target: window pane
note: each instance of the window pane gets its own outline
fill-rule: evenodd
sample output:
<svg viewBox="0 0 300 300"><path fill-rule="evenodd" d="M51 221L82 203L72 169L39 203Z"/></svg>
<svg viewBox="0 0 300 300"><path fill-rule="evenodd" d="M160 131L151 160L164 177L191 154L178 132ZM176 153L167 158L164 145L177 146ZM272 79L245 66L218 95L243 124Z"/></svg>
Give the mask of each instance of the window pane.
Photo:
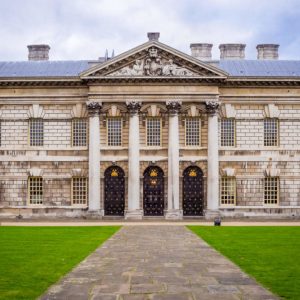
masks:
<svg viewBox="0 0 300 300"><path fill-rule="evenodd" d="M147 121L147 146L161 146L161 119L159 118L148 118Z"/></svg>
<svg viewBox="0 0 300 300"><path fill-rule="evenodd" d="M73 133L72 142L73 146L86 146L87 130L87 121L84 119L73 119L72 122L72 135Z"/></svg>
<svg viewBox="0 0 300 300"><path fill-rule="evenodd" d="M122 144L122 119L118 118L108 118L107 121L107 142L108 146L121 146Z"/></svg>
<svg viewBox="0 0 300 300"><path fill-rule="evenodd" d="M267 204L276 204L278 203L279 187L279 178L277 177L266 177L264 183L264 203Z"/></svg>
<svg viewBox="0 0 300 300"><path fill-rule="evenodd" d="M43 202L43 179L40 177L30 177L29 180L29 200L30 204L42 204Z"/></svg>
<svg viewBox="0 0 300 300"><path fill-rule="evenodd" d="M264 122L264 146L277 146L278 144L278 119L265 119Z"/></svg>
<svg viewBox="0 0 300 300"><path fill-rule="evenodd" d="M221 122L221 146L235 146L235 120L233 119L222 119Z"/></svg>
<svg viewBox="0 0 300 300"><path fill-rule="evenodd" d="M79 177L77 178L73 178L72 181L72 194L73 204L87 204L87 178Z"/></svg>
<svg viewBox="0 0 300 300"><path fill-rule="evenodd" d="M197 118L187 118L185 121L185 132L186 142L185 140L186 146L200 146L200 120Z"/></svg>
<svg viewBox="0 0 300 300"><path fill-rule="evenodd" d="M44 139L43 131L44 127L43 120L41 119L30 119L29 123L30 125L30 146L43 146L43 137Z"/></svg>
<svg viewBox="0 0 300 300"><path fill-rule="evenodd" d="M236 191L236 179L232 177L223 177L221 180L221 204L224 205L228 204L233 205L235 205Z"/></svg>

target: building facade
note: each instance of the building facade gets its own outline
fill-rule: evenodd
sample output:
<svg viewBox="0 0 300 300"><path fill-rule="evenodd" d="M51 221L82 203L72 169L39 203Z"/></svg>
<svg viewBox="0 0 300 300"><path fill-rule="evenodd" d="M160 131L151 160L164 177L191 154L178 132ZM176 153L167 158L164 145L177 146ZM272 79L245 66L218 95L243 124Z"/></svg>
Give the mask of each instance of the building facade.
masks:
<svg viewBox="0 0 300 300"><path fill-rule="evenodd" d="M278 61L278 45L263 44L258 46L258 60L246 60L244 56L245 44L222 44L220 60L211 60L211 44L191 44L192 55L187 55L158 41L159 33L148 33L149 41L131 50L112 58L93 61L48 61L49 45L29 45L29 60L24 62L0 62L0 217L118 217L129 219L140 219L146 217L163 217L169 219L204 216L208 218L218 215L232 217L300 217L300 61Z"/></svg>

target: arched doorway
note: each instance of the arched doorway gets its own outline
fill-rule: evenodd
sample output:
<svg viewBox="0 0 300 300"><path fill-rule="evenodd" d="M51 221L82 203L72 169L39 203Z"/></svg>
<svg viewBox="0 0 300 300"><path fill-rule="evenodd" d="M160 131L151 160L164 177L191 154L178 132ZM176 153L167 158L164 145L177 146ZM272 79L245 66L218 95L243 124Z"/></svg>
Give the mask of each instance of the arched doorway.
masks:
<svg viewBox="0 0 300 300"><path fill-rule="evenodd" d="M203 172L199 167L195 166L189 166L184 170L183 175L183 216L199 216L203 215L204 198L203 191Z"/></svg>
<svg viewBox="0 0 300 300"><path fill-rule="evenodd" d="M154 166L150 166L144 171L143 182L143 207L145 216L163 216L164 212L164 174L161 168Z"/></svg>
<svg viewBox="0 0 300 300"><path fill-rule="evenodd" d="M122 216L124 215L125 203L125 174L122 168L116 166L112 166L107 168L104 174L104 211L105 215L109 215Z"/></svg>

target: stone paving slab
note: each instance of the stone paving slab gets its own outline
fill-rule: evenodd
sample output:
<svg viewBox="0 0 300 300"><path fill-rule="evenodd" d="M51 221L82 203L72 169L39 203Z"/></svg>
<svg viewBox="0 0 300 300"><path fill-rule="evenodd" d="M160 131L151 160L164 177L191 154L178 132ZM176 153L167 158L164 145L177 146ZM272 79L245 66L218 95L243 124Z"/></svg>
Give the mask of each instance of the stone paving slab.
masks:
<svg viewBox="0 0 300 300"><path fill-rule="evenodd" d="M258 284L254 280L244 273L235 265L209 246L202 240L183 226L149 226L125 226L76 267L43 295L39 300L75 300L79 299L96 300L203 300L213 299L218 300L263 300L280 299Z"/></svg>

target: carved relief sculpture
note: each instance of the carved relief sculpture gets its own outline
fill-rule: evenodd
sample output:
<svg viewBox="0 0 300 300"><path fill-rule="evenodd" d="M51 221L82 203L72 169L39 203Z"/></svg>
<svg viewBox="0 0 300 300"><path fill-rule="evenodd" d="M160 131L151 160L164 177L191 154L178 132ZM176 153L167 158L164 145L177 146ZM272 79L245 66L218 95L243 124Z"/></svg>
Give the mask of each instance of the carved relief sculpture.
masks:
<svg viewBox="0 0 300 300"><path fill-rule="evenodd" d="M192 76L196 74L187 69L183 67L178 66L172 59L164 59L160 56L157 47L150 47L148 51L148 55L143 59L138 59L131 65L125 67L108 75L109 76Z"/></svg>

